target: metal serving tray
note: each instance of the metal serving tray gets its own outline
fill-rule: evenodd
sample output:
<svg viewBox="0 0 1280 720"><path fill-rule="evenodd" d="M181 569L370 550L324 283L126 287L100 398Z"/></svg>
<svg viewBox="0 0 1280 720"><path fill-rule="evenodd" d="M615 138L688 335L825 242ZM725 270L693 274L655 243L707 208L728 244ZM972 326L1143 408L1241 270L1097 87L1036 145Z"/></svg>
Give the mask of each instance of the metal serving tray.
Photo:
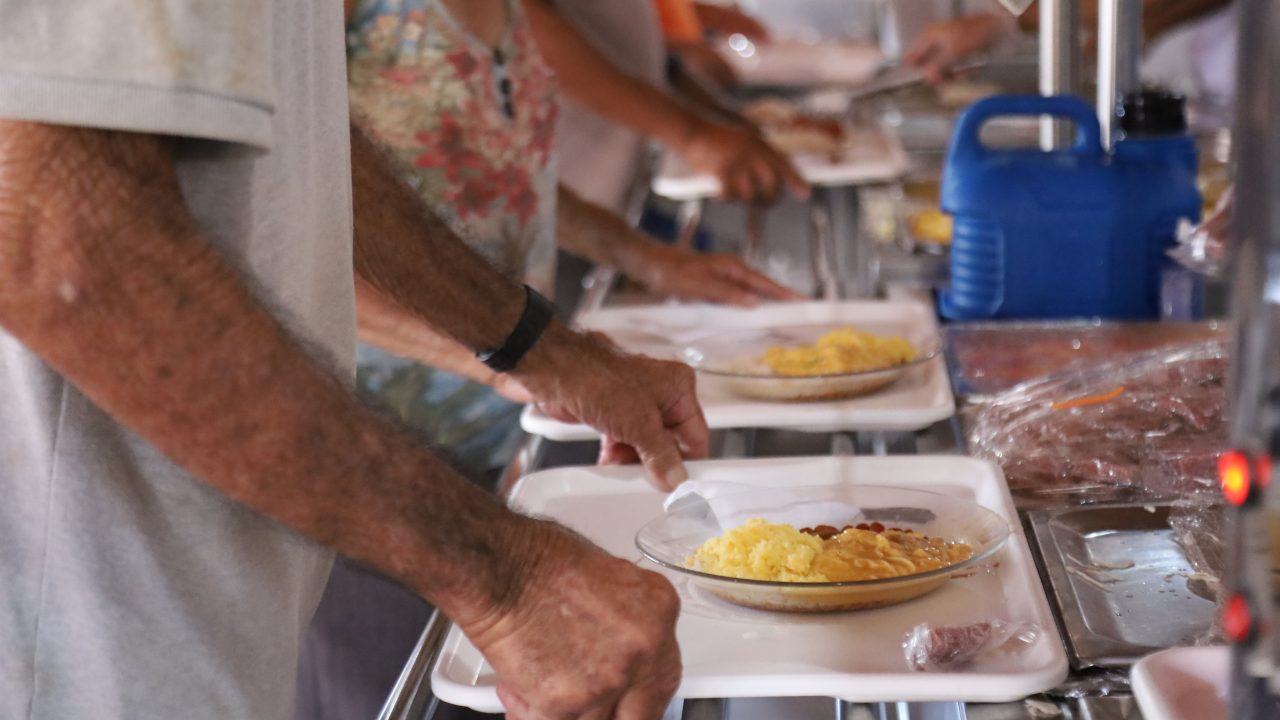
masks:
<svg viewBox="0 0 1280 720"><path fill-rule="evenodd" d="M1033 512L1027 517L1046 572L1051 593L1059 609L1073 667L1123 667L1158 649L1193 644L1197 637L1209 631L1216 605L1188 591L1187 580L1193 573L1168 524L1168 505L1120 505L1080 507Z"/></svg>

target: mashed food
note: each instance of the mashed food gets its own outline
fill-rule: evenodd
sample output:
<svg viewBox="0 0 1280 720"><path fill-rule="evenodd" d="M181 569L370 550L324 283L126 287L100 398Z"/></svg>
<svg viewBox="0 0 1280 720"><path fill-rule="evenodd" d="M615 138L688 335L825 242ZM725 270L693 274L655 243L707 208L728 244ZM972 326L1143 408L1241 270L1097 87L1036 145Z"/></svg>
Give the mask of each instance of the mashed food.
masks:
<svg viewBox="0 0 1280 720"><path fill-rule="evenodd" d="M950 244L952 237L953 225L951 216L936 208L931 208L912 215L908 220L908 224L911 234L917 241L941 244Z"/></svg>
<svg viewBox="0 0 1280 720"><path fill-rule="evenodd" d="M915 359L917 353L909 341L899 336L882 336L856 331L852 326L827 332L812 345L793 347L770 347L759 360L778 376L797 377L840 374L881 369L909 362Z"/></svg>
<svg viewBox="0 0 1280 720"><path fill-rule="evenodd" d="M843 582L897 577L929 571L962 562L974 554L967 544L930 537L908 530L875 526L848 527L825 539L784 524L775 524L756 518L705 542L685 561L688 567L707 573L745 579L792 582Z"/></svg>

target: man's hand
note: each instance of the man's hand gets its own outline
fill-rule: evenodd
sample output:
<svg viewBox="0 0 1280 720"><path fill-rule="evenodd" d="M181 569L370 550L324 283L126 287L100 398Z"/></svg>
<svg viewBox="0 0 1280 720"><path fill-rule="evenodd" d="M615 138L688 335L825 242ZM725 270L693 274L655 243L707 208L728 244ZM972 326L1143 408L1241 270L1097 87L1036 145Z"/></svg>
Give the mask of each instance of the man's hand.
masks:
<svg viewBox="0 0 1280 720"><path fill-rule="evenodd" d="M982 13L947 21L930 24L917 38L910 49L903 55L903 63L919 69L928 83L937 84L951 77L954 65L973 53L989 48L1002 36L1016 31L1016 24L1009 15L998 13Z"/></svg>
<svg viewBox="0 0 1280 720"><path fill-rule="evenodd" d="M639 720L659 718L681 682L681 662L674 630L680 602L672 586L659 574L639 569L632 563L607 555L570 531L548 522L528 520L516 535L514 546L527 564L518 574L523 580L515 590L510 606L461 627L499 674L498 694L511 719L553 718L612 718Z"/></svg>
<svg viewBox="0 0 1280 720"><path fill-rule="evenodd" d="M786 301L804 299L802 295L779 284L751 267L734 255L701 253L654 242L647 244L637 254L637 262L625 268L627 275L641 282L648 290L658 295L688 300L730 304L745 307L755 306L761 299Z"/></svg>
<svg viewBox="0 0 1280 720"><path fill-rule="evenodd" d="M588 424L604 435L604 447L627 447L627 455L602 455L602 462L621 457L642 462L649 480L660 489L670 490L688 478L681 459L706 457L708 450L708 427L695 394L694 371L684 364L627 354L592 336L578 334L558 326L552 326L512 375L538 399L540 407L553 419Z"/></svg>
<svg viewBox="0 0 1280 720"><path fill-rule="evenodd" d="M688 164L697 170L715 175L721 183L723 196L729 199L745 201L772 201L778 198L784 187L800 198L808 198L809 188L786 156L768 144L757 130L710 121L702 120L687 134L683 143L675 148Z"/></svg>

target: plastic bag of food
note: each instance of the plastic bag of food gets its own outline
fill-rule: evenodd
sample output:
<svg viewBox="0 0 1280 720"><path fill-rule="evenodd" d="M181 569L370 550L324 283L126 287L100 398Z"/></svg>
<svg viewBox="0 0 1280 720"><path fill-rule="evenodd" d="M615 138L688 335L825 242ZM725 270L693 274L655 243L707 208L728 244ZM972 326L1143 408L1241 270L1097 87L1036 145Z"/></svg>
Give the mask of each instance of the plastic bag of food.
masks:
<svg viewBox="0 0 1280 720"><path fill-rule="evenodd" d="M1179 346L1080 366L1075 369L1018 385L966 413L967 440L972 454L994 460L1002 466L1012 492L1020 497L1046 499L1069 495L1074 502L1110 502L1180 498L1213 487L1216 477L1215 461L1226 440L1225 398L1226 346L1223 340L1189 346Z"/></svg>
<svg viewBox="0 0 1280 720"><path fill-rule="evenodd" d="M914 671L945 671L964 667L980 655L1032 644L1041 634L1040 626L1030 622L1011 622L1000 618L963 625L935 626L928 623L921 623L908 632L903 641L904 654L908 668Z"/></svg>

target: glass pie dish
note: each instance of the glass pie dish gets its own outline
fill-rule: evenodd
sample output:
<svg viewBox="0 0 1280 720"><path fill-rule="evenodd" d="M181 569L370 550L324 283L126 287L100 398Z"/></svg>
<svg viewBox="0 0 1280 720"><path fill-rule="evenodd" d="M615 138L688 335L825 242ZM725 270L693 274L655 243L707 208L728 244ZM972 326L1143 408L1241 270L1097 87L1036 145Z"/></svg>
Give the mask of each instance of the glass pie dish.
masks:
<svg viewBox="0 0 1280 720"><path fill-rule="evenodd" d="M805 613L865 609L906 602L937 589L954 576L977 571L974 567L990 559L1002 548L1010 533L1009 524L995 513L967 499L920 490L844 483L831 485L778 488L749 488L708 502L697 496L685 498L636 532L636 546L646 559L690 581L695 587L729 603L761 610ZM823 523L839 528L849 524L877 523L971 546L973 553L967 560L936 569L886 578L840 582L791 582L748 579L712 574L688 566L689 558L708 540L755 517L782 524L814 511L827 514Z"/></svg>
<svg viewBox="0 0 1280 720"><path fill-rule="evenodd" d="M915 349L915 358L909 361L866 370L808 375L778 375L760 359L772 347L794 347L813 344L826 334L849 327L850 323L752 329L707 336L685 347L680 357L698 371L721 381L731 391L746 398L769 401L818 401L848 399L869 394L891 385L911 369L922 365L939 355L940 341L930 328L915 330L897 325L859 323L854 327L858 332L884 336L902 336Z"/></svg>

